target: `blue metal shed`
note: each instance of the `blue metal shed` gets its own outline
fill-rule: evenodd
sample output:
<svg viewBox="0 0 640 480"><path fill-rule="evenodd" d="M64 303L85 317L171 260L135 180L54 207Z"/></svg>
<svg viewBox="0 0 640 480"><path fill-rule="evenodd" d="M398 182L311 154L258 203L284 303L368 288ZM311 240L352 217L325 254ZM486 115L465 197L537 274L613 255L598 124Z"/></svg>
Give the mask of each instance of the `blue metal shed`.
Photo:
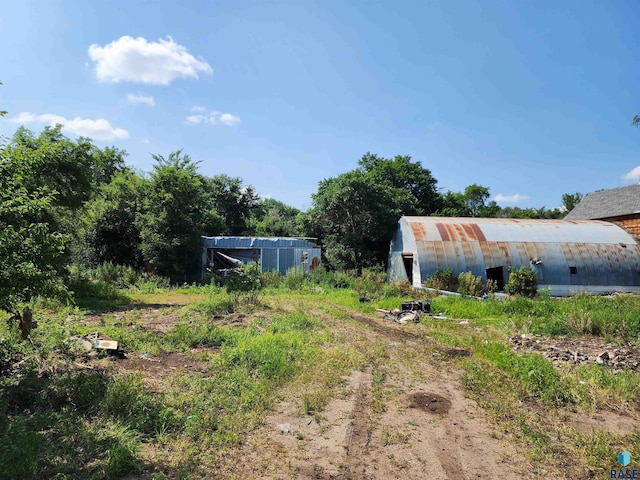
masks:
<svg viewBox="0 0 640 480"><path fill-rule="evenodd" d="M617 291L640 291L640 247L632 235L615 224L601 221L539 220L513 219L421 217L402 217L390 246L388 273L389 281L408 280L416 287L421 286L424 280L439 270L450 269L456 274L469 271L486 281L490 279L496 281L500 289L508 282L508 267L530 265L536 272L539 288L550 287L552 295L569 295L575 292L603 293Z"/></svg>
<svg viewBox="0 0 640 480"><path fill-rule="evenodd" d="M208 272L217 267L219 263L247 263L253 261L259 261L262 271L277 271L284 274L291 268L301 268L307 273L313 268L320 265L321 259L321 249L314 243L306 239L283 237L230 237L226 236L210 237L202 236L202 279L206 276Z"/></svg>

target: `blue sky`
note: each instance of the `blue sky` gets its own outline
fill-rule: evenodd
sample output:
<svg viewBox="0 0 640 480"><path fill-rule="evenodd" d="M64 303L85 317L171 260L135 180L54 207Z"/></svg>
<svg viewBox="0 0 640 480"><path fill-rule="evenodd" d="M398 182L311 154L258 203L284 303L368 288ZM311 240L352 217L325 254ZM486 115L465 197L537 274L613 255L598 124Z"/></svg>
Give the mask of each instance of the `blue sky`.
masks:
<svg viewBox="0 0 640 480"><path fill-rule="evenodd" d="M591 191L637 183L640 178L640 129L630 125L634 115L640 112L640 28L640 3L633 1L328 1L85 1L25 0L3 3L0 14L0 109L10 112L0 123L0 134L10 137L20 124L38 133L48 123L63 122L67 136L88 135L100 146L114 145L129 152L126 163L144 172L152 168L151 153L166 155L179 148L201 163L200 172L209 176L221 173L238 176L262 194L306 210L320 180L352 170L366 151L383 156L408 155L430 169L442 190L461 191L472 182L487 186L502 206L557 207L563 193Z"/></svg>

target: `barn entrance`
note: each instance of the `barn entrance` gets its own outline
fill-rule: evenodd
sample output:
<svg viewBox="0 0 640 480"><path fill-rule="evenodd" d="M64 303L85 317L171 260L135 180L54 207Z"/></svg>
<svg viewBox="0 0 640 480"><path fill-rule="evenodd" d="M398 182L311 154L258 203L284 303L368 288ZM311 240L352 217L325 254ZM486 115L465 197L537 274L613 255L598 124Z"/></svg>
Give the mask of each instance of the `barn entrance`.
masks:
<svg viewBox="0 0 640 480"><path fill-rule="evenodd" d="M505 283L504 278L504 267L495 267L486 269L487 281L492 280L496 282L497 286L497 290L504 290Z"/></svg>
<svg viewBox="0 0 640 480"><path fill-rule="evenodd" d="M402 253L402 257L405 270L407 276L410 283L413 284L413 253Z"/></svg>

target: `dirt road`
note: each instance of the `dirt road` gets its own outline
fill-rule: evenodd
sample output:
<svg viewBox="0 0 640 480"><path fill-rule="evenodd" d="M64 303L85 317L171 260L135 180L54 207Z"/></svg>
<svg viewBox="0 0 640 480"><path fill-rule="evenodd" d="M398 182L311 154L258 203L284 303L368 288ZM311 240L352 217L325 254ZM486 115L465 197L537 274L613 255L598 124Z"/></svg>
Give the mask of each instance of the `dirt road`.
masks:
<svg viewBox="0 0 640 480"><path fill-rule="evenodd" d="M531 478L531 468L508 441L492 428L475 402L465 397L454 358L469 353L462 350L438 350L438 346L428 339L424 339L410 326L400 326L358 314L346 312L350 320L344 321L323 317L323 321L345 338L359 337L361 341L385 345L384 353L375 367L378 376L374 378L371 367L352 372L345 380L344 387L320 414L310 415L303 412L300 398L288 398L280 403L269 416L264 427L249 438L239 458L235 459L231 470L236 478L305 479L449 479Z"/></svg>

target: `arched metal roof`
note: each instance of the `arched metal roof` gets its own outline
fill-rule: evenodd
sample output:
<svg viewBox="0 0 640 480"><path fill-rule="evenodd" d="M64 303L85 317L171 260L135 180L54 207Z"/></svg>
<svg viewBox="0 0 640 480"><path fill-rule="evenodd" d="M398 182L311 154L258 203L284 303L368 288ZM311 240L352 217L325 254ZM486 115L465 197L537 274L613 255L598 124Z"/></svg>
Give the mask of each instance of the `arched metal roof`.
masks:
<svg viewBox="0 0 640 480"><path fill-rule="evenodd" d="M487 275L495 275L495 269L504 269L504 283L508 278L508 267L530 265L536 270L540 287L550 286L553 294L559 295L582 291L596 292L640 290L640 247L633 236L617 225L601 221L583 221L426 217L401 217L390 248L388 275L392 281L411 277L416 287L438 270L450 269L456 274L469 271L487 281ZM413 271L407 272L407 258L413 259Z"/></svg>

